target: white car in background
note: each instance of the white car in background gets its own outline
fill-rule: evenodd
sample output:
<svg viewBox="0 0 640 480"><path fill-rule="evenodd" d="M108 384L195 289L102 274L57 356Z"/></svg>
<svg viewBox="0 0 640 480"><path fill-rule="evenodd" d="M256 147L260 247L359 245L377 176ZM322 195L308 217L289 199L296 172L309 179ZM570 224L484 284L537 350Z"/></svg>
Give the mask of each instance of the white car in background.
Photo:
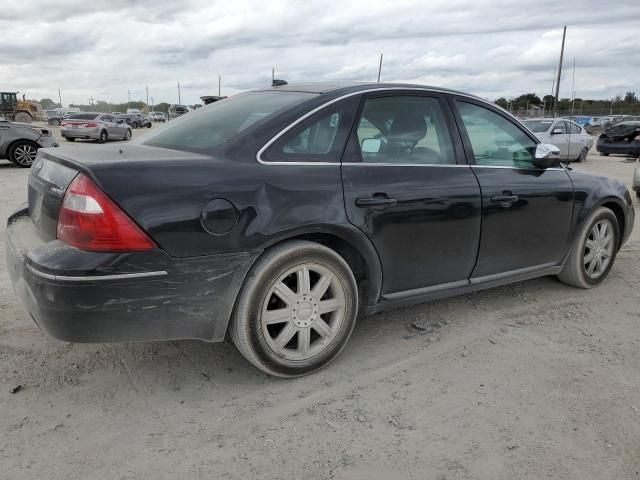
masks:
<svg viewBox="0 0 640 480"><path fill-rule="evenodd" d="M594 142L592 137L584 128L573 122L560 118L544 118L525 120L522 123L533 132L542 143L553 144L560 150L558 157L564 161L586 161L588 152L592 147Z"/></svg>

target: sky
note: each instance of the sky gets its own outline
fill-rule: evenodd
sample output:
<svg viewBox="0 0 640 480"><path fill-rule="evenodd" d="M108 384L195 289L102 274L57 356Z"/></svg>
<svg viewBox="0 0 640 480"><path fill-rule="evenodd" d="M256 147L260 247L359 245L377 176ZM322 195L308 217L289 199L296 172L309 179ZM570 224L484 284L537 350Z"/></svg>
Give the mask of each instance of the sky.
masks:
<svg viewBox="0 0 640 480"><path fill-rule="evenodd" d="M575 91L578 98L608 99L631 90L640 93L640 11L637 0L520 0L508 1L486 0L314 0L222 1L200 0L2 0L0 22L0 90L24 92L28 98L57 98L61 89L63 103L89 103L89 98L117 103L132 100L146 100L145 86L154 102L178 103L178 85L180 81L182 103L199 103L202 95L217 95L220 75L223 96L271 84L271 69L290 83L314 81L376 81L380 54L384 53L382 76L383 82L407 82L452 88L492 99L534 92L541 96L551 93L554 70L558 64L563 24L568 26L560 97L572 97L573 60L575 56Z"/></svg>

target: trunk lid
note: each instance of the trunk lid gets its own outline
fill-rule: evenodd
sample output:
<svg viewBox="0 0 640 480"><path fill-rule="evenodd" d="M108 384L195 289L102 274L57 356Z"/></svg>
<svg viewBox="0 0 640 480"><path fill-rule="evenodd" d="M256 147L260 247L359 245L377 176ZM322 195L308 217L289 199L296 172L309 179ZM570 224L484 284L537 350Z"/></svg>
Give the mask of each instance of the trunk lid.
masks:
<svg viewBox="0 0 640 480"><path fill-rule="evenodd" d="M162 165L177 164L185 168L190 159L195 160L211 159L201 155L168 149L131 144L98 146L94 145L76 146L63 149L39 149L38 157L31 170L28 182L28 195L29 215L42 239L48 241L56 238L59 213L66 190L77 174L81 172L92 178L101 189L127 211L117 190L122 178L133 177L143 183L142 173L148 173L150 168L162 168Z"/></svg>

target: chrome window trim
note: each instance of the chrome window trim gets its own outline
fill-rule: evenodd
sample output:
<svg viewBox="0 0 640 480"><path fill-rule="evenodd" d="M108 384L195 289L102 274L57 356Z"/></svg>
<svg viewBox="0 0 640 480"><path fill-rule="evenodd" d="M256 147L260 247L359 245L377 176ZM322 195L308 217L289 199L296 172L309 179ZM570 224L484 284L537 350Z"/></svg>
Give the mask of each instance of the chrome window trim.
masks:
<svg viewBox="0 0 640 480"><path fill-rule="evenodd" d="M134 273L106 275L82 276L76 276L54 275L43 272L28 264L26 266L29 271L38 276L49 280L62 281L71 281L88 282L110 280L121 280L141 278L156 277L169 275L167 271L158 271Z"/></svg>
<svg viewBox="0 0 640 480"><path fill-rule="evenodd" d="M333 104L353 96L358 95L376 92L393 91L403 91L429 93L451 94L467 98L486 103L491 106L491 104L475 96L433 88L409 87L400 87L386 86L388 87L373 88L349 93L324 103L308 112L297 119L279 132L266 143L256 154L256 159L260 164L267 165L315 165L326 166L331 165L336 166L341 165L341 162L298 162L268 161L261 159L262 155L269 147L290 130L305 120L319 111ZM359 162L344 162L351 165L361 163Z"/></svg>

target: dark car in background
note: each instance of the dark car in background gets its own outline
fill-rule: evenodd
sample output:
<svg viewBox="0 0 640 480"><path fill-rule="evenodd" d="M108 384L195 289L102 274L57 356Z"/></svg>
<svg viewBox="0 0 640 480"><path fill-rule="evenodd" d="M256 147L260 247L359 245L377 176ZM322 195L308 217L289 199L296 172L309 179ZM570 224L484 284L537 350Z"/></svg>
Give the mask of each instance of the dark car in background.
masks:
<svg viewBox="0 0 640 480"><path fill-rule="evenodd" d="M412 85L378 84L284 86L240 94L190 113L126 146L42 151L29 177L29 204L8 219L6 248L8 269L15 291L35 322L53 337L69 342L112 342L194 338L214 342L230 338L250 363L270 374L289 378L311 373L334 359L347 343L358 317L398 307L548 275L581 289L597 286L609 275L618 251L631 234L635 216L630 193L620 181L566 169L556 157L557 147L543 144L509 113L477 97L449 90Z"/></svg>
<svg viewBox="0 0 640 480"><path fill-rule="evenodd" d="M122 114L118 116L118 119L123 121L132 128L142 128L144 127L151 128L152 124L151 120L147 117L143 116L142 114L136 113L130 113L128 114Z"/></svg>
<svg viewBox="0 0 640 480"><path fill-rule="evenodd" d="M596 149L601 155L606 156L613 154L622 154L640 158L640 121L625 121L609 127L599 137L596 144Z"/></svg>
<svg viewBox="0 0 640 480"><path fill-rule="evenodd" d="M58 143L52 135L50 130L46 128L37 127L30 124L12 122L0 117L0 159L6 159L18 166L23 167L30 167L35 160L39 148L57 147Z"/></svg>
<svg viewBox="0 0 640 480"><path fill-rule="evenodd" d="M89 112L83 112L69 115L62 120L60 134L68 141L72 142L78 139L89 139L96 140L100 143L104 143L110 140L130 140L132 135L131 128L124 122L107 113Z"/></svg>

